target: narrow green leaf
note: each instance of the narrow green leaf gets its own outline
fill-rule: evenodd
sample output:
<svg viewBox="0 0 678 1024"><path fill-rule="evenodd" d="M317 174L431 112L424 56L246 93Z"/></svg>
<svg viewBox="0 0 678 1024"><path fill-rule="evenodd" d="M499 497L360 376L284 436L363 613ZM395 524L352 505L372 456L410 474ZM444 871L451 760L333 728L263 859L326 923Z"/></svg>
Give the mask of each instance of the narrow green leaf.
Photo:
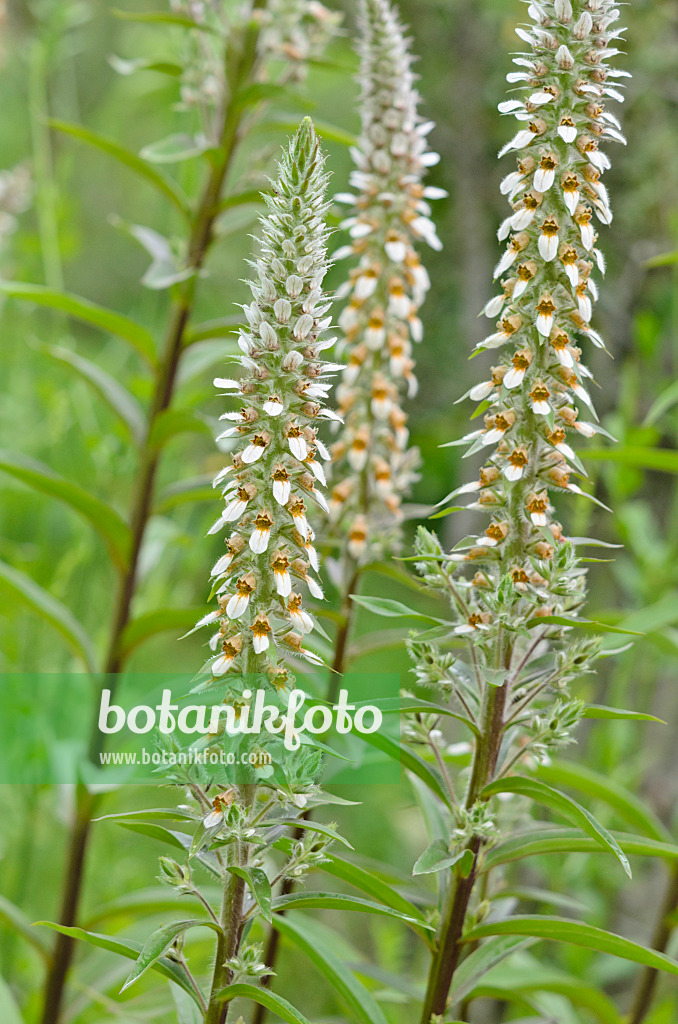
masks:
<svg viewBox="0 0 678 1024"><path fill-rule="evenodd" d="M0 922L4 922L21 935L40 955L46 961L50 961L50 953L40 934L35 931L30 920L21 909L4 896L0 895ZM4 1019L0 1015L0 1020Z"/></svg>
<svg viewBox="0 0 678 1024"><path fill-rule="evenodd" d="M119 75L127 77L141 71L151 71L173 77L181 77L184 70L180 64L160 59L146 58L126 59L113 54L108 57L108 63Z"/></svg>
<svg viewBox="0 0 678 1024"><path fill-rule="evenodd" d="M652 715L640 712L612 708L600 705L588 705L583 709L582 717L588 719L630 720L645 721L650 721L665 725L666 722Z"/></svg>
<svg viewBox="0 0 678 1024"><path fill-rule="evenodd" d="M178 840L172 831L156 823L137 821L120 821L116 823L133 832L166 844L183 851L184 847L180 840Z"/></svg>
<svg viewBox="0 0 678 1024"><path fill-rule="evenodd" d="M627 858L612 835L584 808L568 796L535 779L519 777L512 777L496 780L485 788L482 795L486 798L501 793L515 793L529 798L547 807L555 813L571 822L616 856L627 875L631 878L631 869Z"/></svg>
<svg viewBox="0 0 678 1024"><path fill-rule="evenodd" d="M90 383L109 406L118 416L128 429L133 439L138 443L143 439L146 427L146 419L141 405L119 381L96 364L75 352L60 346L46 346L44 350L51 358L71 368L83 379Z"/></svg>
<svg viewBox="0 0 678 1024"><path fill-rule="evenodd" d="M193 31L205 32L211 34L216 34L216 29L207 23L197 22L188 16L177 13L159 11L161 12L132 12L114 8L111 13L118 19L147 24L163 24L180 27Z"/></svg>
<svg viewBox="0 0 678 1024"><path fill-rule="evenodd" d="M318 867L323 871L346 882L409 918L416 923L415 927L426 927L426 922L417 907L381 878L373 873L334 854L326 853L328 860Z"/></svg>
<svg viewBox="0 0 678 1024"><path fill-rule="evenodd" d="M450 803L450 797L446 792L441 778L437 771L430 766L418 755L384 734L373 733L371 734L363 734L360 738L365 742L376 747L386 753L394 760L401 764L403 768L411 772L423 781L431 791L449 807Z"/></svg>
<svg viewBox="0 0 678 1024"><path fill-rule="evenodd" d="M0 976L0 1020L5 1024L24 1024L24 1020L22 1016L9 986Z"/></svg>
<svg viewBox="0 0 678 1024"><path fill-rule="evenodd" d="M244 983L236 983L228 986L220 991L216 997L221 1001L230 1001L238 997L247 998L265 1007L289 1024L310 1024L306 1017L284 998L267 989L263 989L253 985Z"/></svg>
<svg viewBox="0 0 678 1024"><path fill-rule="evenodd" d="M435 839L419 857L414 866L412 872L415 876L437 872L453 866L463 857L466 852L463 848L451 851L446 843L440 839Z"/></svg>
<svg viewBox="0 0 678 1024"><path fill-rule="evenodd" d="M336 841L347 847L348 849L353 850L353 848L349 841L342 836L333 828L323 823L301 818L289 819L281 819L267 818L264 823L267 827L283 824L291 828L296 828L316 832Z"/></svg>
<svg viewBox="0 0 678 1024"><path fill-rule="evenodd" d="M274 897L272 904L274 911L281 911L291 909L329 909L361 912L398 919L408 923L430 928L428 924L424 925L420 916L413 918L402 912L370 900L341 893L327 892L300 892Z"/></svg>
<svg viewBox="0 0 678 1024"><path fill-rule="evenodd" d="M112 559L119 568L126 569L131 541L131 534L129 528L115 510L79 486L61 477L49 467L23 454L0 450L0 469L39 491L64 502L88 520L105 542Z"/></svg>
<svg viewBox="0 0 678 1024"><path fill-rule="evenodd" d="M197 607L161 609L145 613L130 621L123 632L121 640L121 650L126 656L147 640L165 632L172 632L180 635L188 629L206 613L203 606Z"/></svg>
<svg viewBox="0 0 678 1024"><path fill-rule="evenodd" d="M143 147L140 153L140 158L153 164L172 164L202 156L208 150L209 144L205 137L194 136L187 133L176 133Z"/></svg>
<svg viewBox="0 0 678 1024"><path fill-rule="evenodd" d="M521 935L564 942L605 953L678 976L678 963L669 957L615 934L585 923L564 918L526 915L485 923L475 927L465 934L464 941L471 942L493 935Z"/></svg>
<svg viewBox="0 0 678 1024"><path fill-rule="evenodd" d="M114 939L108 936L86 931L81 928L64 926L53 922L39 921L34 924L46 927L72 938L81 940L89 944L112 952L129 959L136 960L143 949L142 944L132 940L126 940ZM160 957L151 968L179 986L190 995L193 1000L199 1005L196 994L184 971L179 965L164 957Z"/></svg>
<svg viewBox="0 0 678 1024"><path fill-rule="evenodd" d="M585 766L573 762L555 761L550 764L539 766L538 776L548 783L554 783L567 786L580 791L611 806L634 828L654 839L661 841L672 842L672 835L659 819L645 806L644 802L620 783L608 775L603 775Z"/></svg>
<svg viewBox="0 0 678 1024"><path fill-rule="evenodd" d="M228 195L222 199L219 209L223 211L242 205L251 204L263 204L264 201L262 197L261 192L255 189L249 189L241 192Z"/></svg>
<svg viewBox="0 0 678 1024"><path fill-rule="evenodd" d="M550 993L563 996L574 1006L584 1008L592 1012L602 1024L622 1024L622 1019L613 1002L601 991L586 983L582 978L569 975L565 972L546 967L530 957L526 963L518 962L495 967L479 980L473 991L473 998L513 999L541 993Z"/></svg>
<svg viewBox="0 0 678 1024"><path fill-rule="evenodd" d="M148 330L129 318L73 294L48 288L41 285L0 280L0 293L19 299L58 310L72 317L129 342L152 368L155 364L155 344L152 336Z"/></svg>
<svg viewBox="0 0 678 1024"><path fill-rule="evenodd" d="M475 735L479 735L478 727L469 719L465 716L455 712L447 705L405 696L393 698L378 698L371 701L360 702L357 706L370 705L378 707L383 714L402 713L414 713L418 712L452 718L466 725Z"/></svg>
<svg viewBox="0 0 678 1024"><path fill-rule="evenodd" d="M312 927L312 922L299 922L275 913L273 917L273 926L301 950L318 969L346 1004L351 1012L352 1018L362 1024L387 1024L386 1017L371 993L361 983L318 933Z"/></svg>
<svg viewBox="0 0 678 1024"><path fill-rule="evenodd" d="M434 624L446 624L445 621L416 611L398 601L385 598L370 597L354 594L350 597L355 603L376 615L387 617L406 617Z"/></svg>
<svg viewBox="0 0 678 1024"><path fill-rule="evenodd" d="M188 929L199 926L208 927L219 933L220 929L215 923L207 919L190 919L164 925L154 931L143 945L136 962L120 990L121 993L128 989L148 971L170 948L178 937L184 934Z"/></svg>
<svg viewBox="0 0 678 1024"><path fill-rule="evenodd" d="M0 561L0 582L12 591L14 595L57 630L77 656L81 659L88 671L95 672L95 654L88 633L67 607L24 573Z"/></svg>
<svg viewBox="0 0 678 1024"><path fill-rule="evenodd" d="M527 938L501 935L492 937L471 953L460 965L455 972L450 994L452 1002L457 1003L466 998L490 969L504 960L518 950L527 948L535 942L535 938Z"/></svg>
<svg viewBox="0 0 678 1024"><path fill-rule="evenodd" d="M587 632L600 633L615 633L639 636L643 636L645 634L603 623L585 619L573 618L566 616L552 615L533 618L526 623L528 628L535 628L541 625L546 625L551 624L576 628Z"/></svg>
<svg viewBox="0 0 678 1024"><path fill-rule="evenodd" d="M111 156L152 185L169 199L178 210L185 216L190 215L190 202L176 182L170 177L149 164L135 153L127 149L115 140L74 123L54 119L49 122L51 127L99 150Z"/></svg>
<svg viewBox="0 0 678 1024"><path fill-rule="evenodd" d="M271 909L272 905L271 884L264 870L256 867L248 868L236 866L230 866L227 870L231 873L243 879L247 884L263 917L267 922L271 924Z"/></svg>
<svg viewBox="0 0 678 1024"><path fill-rule="evenodd" d="M604 851L600 843L583 834L577 829L541 828L515 834L489 851L484 858L483 869L488 870L499 865L517 860L542 854L579 852L584 853L599 853ZM617 833L616 838L625 854L631 855L658 857L671 861L678 860L678 845L661 842L651 839L624 833Z"/></svg>
<svg viewBox="0 0 678 1024"><path fill-rule="evenodd" d="M175 807L162 807L158 808L142 809L138 810L105 815L93 819L94 822L100 822L109 820L114 821L142 820L147 819L154 820L189 821L193 822L197 819L193 814Z"/></svg>

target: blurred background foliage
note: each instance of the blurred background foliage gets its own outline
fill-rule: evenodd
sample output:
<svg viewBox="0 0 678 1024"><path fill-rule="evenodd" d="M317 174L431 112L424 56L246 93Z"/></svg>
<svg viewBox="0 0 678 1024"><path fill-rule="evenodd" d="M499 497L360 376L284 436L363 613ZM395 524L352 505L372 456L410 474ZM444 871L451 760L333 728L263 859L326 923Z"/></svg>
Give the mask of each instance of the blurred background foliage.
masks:
<svg viewBox="0 0 678 1024"><path fill-rule="evenodd" d="M598 496L615 511L611 516L582 501L561 507L568 532L625 545L610 561L591 564L590 615L647 634L581 684L581 697L653 713L672 724L587 723L569 756L636 793L677 836L678 762L674 725L678 716L678 488L678 1L637 0L622 11L629 28L625 68L634 72L623 117L628 149L616 148L608 180L616 218L601 240L609 265L596 323L615 358L586 353L602 390L595 400L604 425L619 439L615 448L593 449L587 463ZM124 227L138 223L170 235L179 226L157 194L108 158L47 127L48 116L74 121L119 140L133 152L185 126L174 79L150 71L121 76L110 57L175 59L181 36L169 28L125 21L102 0L12 0L2 27L0 169L25 163L33 177L32 202L0 253L1 277L62 287L127 315L162 336L168 294L139 286L149 260ZM496 153L510 130L496 112L523 8L521 0L401 0L402 18L411 25L425 113L438 123L431 140L443 157L429 179L451 193L436 209L444 252L427 256L433 287L423 311L425 338L418 352L419 395L410 408L413 441L422 449L424 467L414 501L429 506L470 476L455 450L438 446L466 431L469 407L454 401L478 378L479 364L466 358L485 330L477 314L491 294L491 273L499 252L494 233L504 211ZM127 515L135 458L124 428L98 393L54 353L54 345L93 360L145 402L150 384L137 355L120 341L46 309L7 299L1 304L0 447L36 458ZM193 479L201 488L221 462L212 440L221 406L210 380L235 343L227 337L195 344L185 360L175 406L192 411L190 429L170 439L164 452L155 513L145 541L135 613L202 606L217 541L205 540L214 501L182 502L180 486ZM103 543L84 520L52 500L0 473L0 560L25 573L70 608L100 650L109 630L114 580ZM0 891L33 919L55 916L70 792L0 787ZM591 922L649 942L665 884L663 865L635 858L632 886L603 857L542 858L511 880L575 893ZM309 919L308 936L329 940L379 998L390 1022L409 1020L408 995L424 983L425 957L408 932L388 922ZM427 840L410 786L398 789L372 787L354 795L363 804L337 816L360 856L425 900L408 873ZM333 68L316 68L297 92L305 98L283 123L257 129L239 155L238 173L254 188L301 110L350 134L359 129L350 40L346 35L332 46ZM126 968L107 953L91 951L77 971L66 1020L84 1023L170 1019L170 995L153 980L136 1006L114 996ZM152 886L157 862L153 843L107 823L97 826L87 877L85 917L116 897ZM0 669L49 671L79 666L58 635L0 581ZM199 300L199 320L233 315L245 295L241 279L258 207L250 204L225 212ZM10 927L0 902L0 964L27 1024L34 1019L42 956ZM634 976L631 965L572 948L547 948L541 958L605 989L623 1007ZM303 999L298 993L298 953L285 946L278 968L277 990L296 999L310 1019L346 1019L346 1010L317 972L304 973ZM202 661L199 638L178 643L170 630L139 646L130 663L136 670L195 669ZM554 994L504 1010L507 1021L537 1011L565 1024L606 1018ZM325 137L336 191L346 188L350 160L340 132ZM678 1017L678 993L672 979L664 979L649 1024L672 1024ZM151 925L125 909L95 927L143 937ZM360 660L364 669L409 669L403 645ZM126 789L111 796L108 811L146 804L149 796ZM201 167L191 160L176 165L177 180L193 191ZM448 543L467 533L460 515L440 522ZM613 808L594 801L592 809L611 828L625 826ZM500 1020L499 1002L477 1002L475 1020ZM161 0L118 0L120 9L163 10ZM366 588L399 597L392 582L372 574ZM358 634L384 626L364 613ZM341 283L341 266L331 272L330 287Z"/></svg>

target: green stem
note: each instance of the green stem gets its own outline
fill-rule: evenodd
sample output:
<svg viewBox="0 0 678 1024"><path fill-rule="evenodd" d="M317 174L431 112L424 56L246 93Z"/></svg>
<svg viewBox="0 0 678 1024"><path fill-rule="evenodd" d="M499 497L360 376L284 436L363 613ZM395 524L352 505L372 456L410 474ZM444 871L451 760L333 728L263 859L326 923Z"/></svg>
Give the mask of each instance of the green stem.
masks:
<svg viewBox="0 0 678 1024"><path fill-rule="evenodd" d="M671 867L668 884L659 911L651 944L652 948L661 953L665 953L675 926L669 922L669 916L675 912L678 907L678 867ZM634 991L627 1024L642 1024L651 1009L656 987L658 980L658 970L646 966L641 973Z"/></svg>
<svg viewBox="0 0 678 1024"><path fill-rule="evenodd" d="M171 404L187 329L195 303L197 279L213 240L213 231L225 182L240 139L243 109L231 102L226 110L217 156L213 162L194 217L187 247L187 267L196 273L180 286L172 303L148 417L146 437L140 455L139 470L133 495L130 518L132 540L128 565L121 579L115 606L111 635L103 669L105 674L114 674L122 669L126 658L121 643L126 626L130 620L137 581L139 557L151 512L160 453L151 442L154 426L158 418ZM80 790L75 823L70 837L59 922L71 927L76 924L91 824L92 799L85 790ZM46 980L41 1024L58 1024L66 980L72 957L73 941L60 934L56 939L54 959ZM239 54L235 54L228 70L231 99L240 91L252 75L257 59L258 24L251 19L244 36ZM102 738L95 724L91 737L90 754L97 761ZM253 0L252 11L265 7L266 0Z"/></svg>
<svg viewBox="0 0 678 1024"><path fill-rule="evenodd" d="M482 839L474 837L467 842L467 848L473 853L473 868L466 878L462 878L453 871L434 953L430 967L420 1024L429 1024L433 1015L443 1015L446 1011L450 987L461 956L464 924L477 876L478 857L482 847ZM483 789L494 778L503 732L507 689L506 684L500 687L485 684L479 725L480 735L476 745L465 805L468 810L479 800ZM510 664L510 651L506 650L502 636L497 640L497 661L506 667Z"/></svg>

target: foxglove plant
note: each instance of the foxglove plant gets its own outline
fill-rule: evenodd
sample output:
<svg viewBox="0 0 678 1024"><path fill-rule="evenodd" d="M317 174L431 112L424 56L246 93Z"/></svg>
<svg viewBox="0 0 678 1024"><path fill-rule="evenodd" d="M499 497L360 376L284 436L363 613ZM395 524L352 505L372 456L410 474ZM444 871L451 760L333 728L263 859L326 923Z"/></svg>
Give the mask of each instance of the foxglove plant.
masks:
<svg viewBox="0 0 678 1024"><path fill-rule="evenodd" d="M362 133L352 152L355 167L349 180L354 192L338 194L334 199L353 207L341 226L349 231L352 242L335 253L335 259L358 258L339 294L349 299L338 320L344 336L345 371L337 393L339 412L346 421L333 448L331 510L351 561L357 564L397 549L402 502L415 476L419 453L408 447L407 416L402 407L403 398L415 396L418 385L414 374L413 343L421 342L423 330L418 313L431 283L416 248L423 241L436 250L441 248L427 200L445 196L445 191L422 184L428 168L438 162L440 156L427 148L426 136L434 125L421 119L409 44L394 7L386 0L361 0L359 11L359 38Z"/></svg>
<svg viewBox="0 0 678 1024"><path fill-rule="evenodd" d="M605 346L590 320L597 293L593 272L605 273L594 220L607 224L613 219L601 173L610 166L600 143L624 140L617 119L606 108L607 100L623 100L616 80L627 75L609 65L617 50L619 6L612 0L546 0L527 7L534 25L516 31L530 49L513 60L518 69L507 77L521 95L500 105L500 112L516 116L520 129L499 154L516 153L517 167L501 183L512 210L498 232L509 244L495 271L502 292L488 303L485 314L500 318L495 331L477 345L477 350L498 353L488 377L468 393L484 413L484 425L458 442L485 456L478 478L447 495L473 494L470 508L489 514L489 526L445 553L435 535L420 528L415 548L426 585L448 596L454 612L451 652L435 638L414 638L410 647L417 663L415 693L451 701L472 732L471 761L464 795L458 798L446 767L436 711L420 714L408 724L409 739L431 748L438 764L450 828L449 845L437 843L420 859L419 870L453 870L443 878L441 918L422 1013L422 1024L446 1013L449 992L466 943L503 931L486 918L489 904L476 898L476 881L487 895L487 850L502 837L492 797L500 793L521 793L574 821L629 867L616 841L601 827L559 799L563 796L533 778L514 778L514 766L538 763L554 748L570 741L572 728L585 711L583 702L569 696L569 685L591 670L600 649L596 639L574 640L585 598L585 572L574 545L566 540L552 504L557 494L585 494L573 478L586 474L570 442L577 434L590 437L602 428L578 414L580 405L596 420L586 381L592 377L582 360L582 345ZM503 922L505 932L520 934L520 925Z"/></svg>
<svg viewBox="0 0 678 1024"><path fill-rule="evenodd" d="M123 638L134 617L143 551L156 500L164 442L158 440L158 429L172 409L184 356L193 340L215 338L213 324L206 328L196 322L197 297L212 247L230 210L251 199L251 169L262 167L255 159L242 173L236 173L238 149L254 119L268 105L257 102L261 86L270 88L271 103L284 98L289 66L263 37L267 0L233 6L207 0L171 1L171 12L134 15L142 21L167 21L184 33L184 45L178 66L161 60L157 66L180 80L181 106L189 109L189 134L173 135L143 149L141 157L111 139L78 126L58 122L61 131L113 156L150 186L172 207L166 223L181 225L171 239L145 226L131 225L133 235L146 246L153 262L142 280L145 287L167 292L166 321L158 343L145 326L129 321L119 336L133 341L142 357L143 372L150 373L148 408L142 408L133 396L123 396L123 405L116 406L136 446L137 469L132 482L127 521L119 521L117 539L109 545L118 579L105 651L97 664L86 654L86 667L114 676L124 668L132 651ZM92 820L101 797L80 786L70 834L59 917L62 928L72 927L77 921ZM58 935L47 973L41 1024L58 1024L73 947L72 938L64 932ZM120 324L125 320L105 309L101 320L92 304L61 292L57 279L49 289L21 283L14 293L23 299L34 297L100 328L105 321ZM202 175L192 176L198 187L195 195L187 196L177 180L155 164L186 159L187 154L202 162ZM295 66L295 77L329 37L333 20L314 7L312 14L328 31L314 31L312 45L300 46ZM91 382L103 378L100 366L86 369L85 378ZM103 738L95 730L90 746L96 758ZM298 36L310 22L300 7ZM21 473L13 460L3 462L4 470ZM80 355L75 362L65 359L66 365L90 366ZM120 519L118 512L108 508L109 521ZM109 388L120 391L120 381L113 380ZM308 622L300 611L299 623Z"/></svg>

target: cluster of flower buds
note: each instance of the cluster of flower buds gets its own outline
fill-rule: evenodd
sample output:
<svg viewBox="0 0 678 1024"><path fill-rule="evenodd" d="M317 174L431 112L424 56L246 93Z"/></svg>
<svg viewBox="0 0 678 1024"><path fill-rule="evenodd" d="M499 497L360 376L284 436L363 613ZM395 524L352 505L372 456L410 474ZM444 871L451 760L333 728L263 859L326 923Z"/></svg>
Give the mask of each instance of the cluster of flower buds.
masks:
<svg viewBox="0 0 678 1024"><path fill-rule="evenodd" d="M28 168L21 164L12 169L0 171L0 250L5 241L16 229L17 217L28 208L31 192L31 177Z"/></svg>
<svg viewBox="0 0 678 1024"><path fill-rule="evenodd" d="M617 119L606 110L606 99L623 100L616 80L627 73L611 69L607 61L619 52L613 44L623 30L617 27L618 7L612 0L546 0L528 6L535 26L516 30L532 51L514 58L519 70L507 75L522 97L500 104L500 111L516 116L521 128L500 154L516 151L518 167L501 182L512 211L498 233L509 240L494 276L501 279L502 291L484 310L489 317L500 316L496 329L477 348L501 352L487 379L472 389L467 397L485 404L484 425L457 443L471 442L470 452L490 450L478 479L457 489L450 496L472 492L476 497L471 507L489 512L492 521L484 533L455 548L452 558L477 569L471 585L469 617L459 630L474 632L488 628L488 615L473 596L494 587L506 572L546 615L549 602L542 565L548 564L562 538L562 527L552 519L551 492L584 493L571 477L586 474L569 440L578 433L587 438L600 431L586 382L592 376L581 360L582 343L604 348L603 340L590 324L597 291L593 271L604 272L604 259L597 246L595 219L609 225L612 216L601 174L610 165L600 143L623 140ZM594 421L579 417L582 406Z"/></svg>
<svg viewBox="0 0 678 1024"><path fill-rule="evenodd" d="M270 0L264 7L238 13L237 9L231 9L221 0L171 0L172 10L196 23L196 30L188 33L181 80L181 101L184 109L196 109L200 112L203 132L208 143L216 144L225 106L230 100L224 52L233 33L235 20L242 17L241 25L256 24L259 28L257 51L260 61L258 72L260 80L269 80L273 73L280 84L301 81L306 77L309 61L320 59L331 40L336 34L343 15L330 11L317 0Z"/></svg>
<svg viewBox="0 0 678 1024"><path fill-rule="evenodd" d="M216 476L214 484L222 488L224 509L209 533L227 532L225 550L211 570L219 608L201 622L219 622L210 644L217 655L211 666L215 677L232 668L268 673L274 685L285 686L286 671L277 664L276 647L312 660L316 657L303 648L303 636L314 628L314 621L304 608L300 591L302 583L316 599L324 596L315 574L320 569L307 516L308 504L328 508L321 487L326 481L322 464L330 455L317 436L319 422L336 415L323 406L329 389L328 374L340 368L322 360L321 353L335 341L322 337L330 324L329 303L323 293L327 242L324 159L311 121L306 118L283 156L272 194L265 196L268 212L262 219L255 281L251 281L252 302L243 307L250 327L240 335L242 378L214 380L221 393L240 399L242 407L220 417L232 423L217 440L238 439L231 463Z"/></svg>
<svg viewBox="0 0 678 1024"><path fill-rule="evenodd" d="M262 27L260 49L267 57L285 62L285 81L302 81L306 76L309 61L319 59L336 33L343 16L338 12L333 12L317 0L269 0L266 8L257 13Z"/></svg>
<svg viewBox="0 0 678 1024"><path fill-rule="evenodd" d="M349 554L358 561L394 546L401 514L400 503L414 476L419 455L408 448L407 416L400 405L404 396L416 394L412 343L422 340L422 324L417 314L429 287L429 278L415 248L420 241L441 249L427 200L445 196L442 190L422 185L427 168L438 162L439 156L427 149L426 135L434 125L421 119L417 112L419 100L411 68L412 60L402 26L388 0L360 0L360 32L362 133L352 155L356 166L351 175L353 193L336 195L335 200L353 207L342 227L348 230L352 242L335 253L335 258L359 257L340 295L349 299L338 320L345 339L346 368L337 394L339 410L346 423L333 450L334 469L330 511L347 533Z"/></svg>

